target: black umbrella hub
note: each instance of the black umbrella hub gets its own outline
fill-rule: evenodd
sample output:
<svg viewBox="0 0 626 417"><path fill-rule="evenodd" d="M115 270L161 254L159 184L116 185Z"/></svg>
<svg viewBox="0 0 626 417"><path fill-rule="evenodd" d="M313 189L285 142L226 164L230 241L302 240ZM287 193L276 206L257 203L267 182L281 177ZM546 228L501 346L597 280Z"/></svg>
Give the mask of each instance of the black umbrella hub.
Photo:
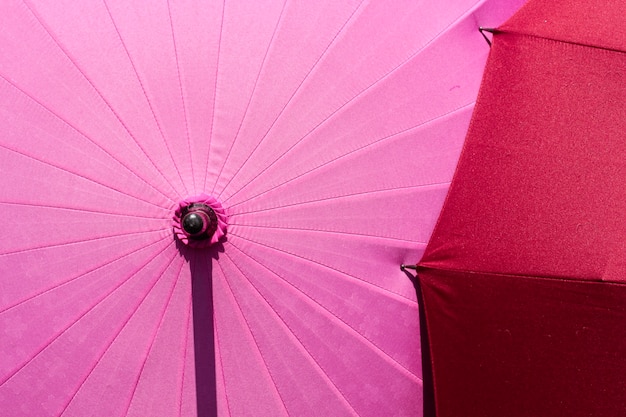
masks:
<svg viewBox="0 0 626 417"><path fill-rule="evenodd" d="M173 223L174 232L177 238L184 244L194 247L206 247L217 242L226 234L227 222L227 216L221 204L214 198L205 194L194 197L188 198L180 202L174 214Z"/></svg>

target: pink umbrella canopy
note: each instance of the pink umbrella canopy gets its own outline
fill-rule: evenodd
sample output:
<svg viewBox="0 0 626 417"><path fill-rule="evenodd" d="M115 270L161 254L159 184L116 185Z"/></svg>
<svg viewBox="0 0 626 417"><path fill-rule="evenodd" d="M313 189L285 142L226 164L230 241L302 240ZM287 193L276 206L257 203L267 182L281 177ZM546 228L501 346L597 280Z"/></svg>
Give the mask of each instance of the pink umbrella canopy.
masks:
<svg viewBox="0 0 626 417"><path fill-rule="evenodd" d="M85 1L8 0L0 2L0 208L2 218L0 252L0 410L8 416L419 415L423 411L418 306L413 285L397 266L420 258L444 200L468 125L489 48L478 31L478 26L498 26L523 0L422 2L408 1Z"/></svg>

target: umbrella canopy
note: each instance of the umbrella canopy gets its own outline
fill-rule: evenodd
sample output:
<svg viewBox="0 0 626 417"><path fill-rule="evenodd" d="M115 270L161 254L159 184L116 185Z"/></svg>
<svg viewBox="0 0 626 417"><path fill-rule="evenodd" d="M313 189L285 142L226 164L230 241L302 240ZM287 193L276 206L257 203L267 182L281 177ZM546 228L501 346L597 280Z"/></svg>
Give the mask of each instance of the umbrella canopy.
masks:
<svg viewBox="0 0 626 417"><path fill-rule="evenodd" d="M501 23L521 2L460 0L443 4L421 1L83 1L8 0L0 2L0 211L2 218L0 252L0 409L4 415L16 416L339 415L420 415L422 400L418 307L413 286L396 266L403 261L420 258L444 199L472 111L488 49L476 28Z"/></svg>
<svg viewBox="0 0 626 417"><path fill-rule="evenodd" d="M626 200L623 196L626 178L623 156L626 152L626 3L613 1L556 1L532 0L495 32L491 53L465 147L438 225L418 270L424 298L433 368L438 416L512 416L613 416L622 414L626 406L623 378L626 373L626 335L623 330L626 307L626 268L624 243Z"/></svg>

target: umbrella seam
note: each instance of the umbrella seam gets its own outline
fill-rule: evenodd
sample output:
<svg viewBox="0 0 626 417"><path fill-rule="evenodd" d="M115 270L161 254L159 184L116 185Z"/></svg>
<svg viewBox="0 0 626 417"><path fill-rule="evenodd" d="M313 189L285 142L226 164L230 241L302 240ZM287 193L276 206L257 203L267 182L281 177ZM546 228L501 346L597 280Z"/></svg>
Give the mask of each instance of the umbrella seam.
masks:
<svg viewBox="0 0 626 417"><path fill-rule="evenodd" d="M384 137L377 139L370 143L361 147L349 151L324 163L297 175L277 185L273 186L246 199L238 202L229 207L235 207L263 195L268 192L273 191L310 174L322 168L324 168L342 159L366 150L371 147L375 147L387 142L389 140L401 139L403 135L410 133L415 130L419 130L430 125L430 123L437 122L442 119L473 106L476 102L471 102L422 122L416 125ZM235 193L231 194L228 198L224 200L224 203L228 201L240 191L247 187L266 171L265 168L255 177L245 184Z"/></svg>
<svg viewBox="0 0 626 417"><path fill-rule="evenodd" d="M286 8L287 0L283 0L283 4L275 26L270 39L257 74L255 80L252 90L249 97L243 114L236 132L221 166L213 185L211 193L215 193L215 188L220 180L224 169L230 159L231 153L238 138L244 122L245 121L249 111L250 105L257 89L258 82L266 65L268 57L275 41L275 37L282 22L284 14ZM221 195L221 191L217 196L218 200Z"/></svg>
<svg viewBox="0 0 626 417"><path fill-rule="evenodd" d="M168 296L168 300L163 308L159 322L155 330L147 352L144 356L143 362L134 384L124 415L127 416L132 404L147 362L150 355L154 347L155 342L158 336L165 319L166 314L172 300L174 292L180 281L181 274L184 264L185 263L181 262L177 277L174 282Z"/></svg>
<svg viewBox="0 0 626 417"><path fill-rule="evenodd" d="M172 216L160 217L150 217L141 215L137 215L126 213L117 213L113 212L101 211L90 209L75 207L59 206L40 204L33 204L21 202L1 201L0 200L0 204L5 205L50 209L61 210L73 211L83 213L102 214L100 215L121 217L138 218L150 220L169 220ZM161 207L164 210L168 210L166 209Z"/></svg>
<svg viewBox="0 0 626 417"><path fill-rule="evenodd" d="M102 0L118 37L136 77L158 129L164 145L170 157L170 159L177 173L182 185L188 195L189 191L174 158L172 152L166 139L160 123L156 114L152 103L147 93L136 66L124 41L107 2L107 0Z"/></svg>
<svg viewBox="0 0 626 417"><path fill-rule="evenodd" d="M313 361L319 370L323 374L324 378L340 395L351 410L353 411L354 415L359 415L354 408L343 392L334 382L330 377L324 368L315 358L307 348L300 338L295 333L292 328L288 325L280 314L276 311L272 305L251 281L239 266L237 262L232 259L232 257L225 252L226 255L237 269L241 275L254 290L258 296L262 299L269 309L270 313L273 313L280 321L289 333L298 343L305 352L309 359Z"/></svg>
<svg viewBox="0 0 626 417"><path fill-rule="evenodd" d="M176 189L161 170L157 166L148 153L139 143L135 137L130 131L128 127L122 120L119 114L115 111L110 103L106 100L101 92L97 89L95 85L87 75L83 71L74 60L66 49L62 46L60 42L52 33L51 29L46 26L41 18L27 2L27 0L22 0L23 4L28 8L30 12L44 29L46 32L81 75L98 95L111 111L111 112L133 140L133 141L148 159L156 170L172 189L174 192Z"/></svg>
<svg viewBox="0 0 626 417"><path fill-rule="evenodd" d="M173 20L171 9L170 0L167 0L167 7L174 50L174 55L176 64L179 88L185 125L185 129L188 148L192 181L194 192L196 192L195 175L194 170L193 155L191 149L191 141L189 131L189 127L186 101L184 96L184 92L182 82L178 52Z"/></svg>
<svg viewBox="0 0 626 417"><path fill-rule="evenodd" d="M234 292L221 264L217 263L217 264L221 271L223 280L226 284L229 292L235 302L239 314L246 324L246 328L252 338L263 363L266 371L273 383L276 392L280 400L287 415L290 414L288 410L284 399L278 387L278 385L272 372L264 357L263 352L248 320L248 319L244 313L240 303ZM238 271L243 275L237 264L233 262ZM229 412L232 416L232 411L229 407ZM225 253L229 259L231 258ZM230 401L229 403L228 402L230 408Z"/></svg>
<svg viewBox="0 0 626 417"><path fill-rule="evenodd" d="M349 16L333 37L298 85L264 134L258 140L257 144L251 152L250 157L254 154L261 143L267 136L286 109L300 90L300 89L317 67L320 62L326 57L328 52L335 42L349 25L363 5L370 2L362 0L359 4ZM247 159L236 171L228 182L223 188L220 196L244 167L249 159Z"/></svg>
<svg viewBox="0 0 626 417"><path fill-rule="evenodd" d="M611 52L626 54L626 50L624 50L617 48L606 47L582 42L569 41L567 40L554 38L549 36L543 36L525 32L523 31L519 31L503 29L495 29L493 33L495 39L495 35L502 34L516 35L525 37L545 40L570 45L601 50Z"/></svg>
<svg viewBox="0 0 626 417"><path fill-rule="evenodd" d="M186 326L183 357L181 374L179 388L179 392L177 396L178 402L178 406L179 412L178 417L182 417L183 402L183 398L185 383L186 372L187 368L187 364L189 341L189 334L192 332L191 325L192 305L193 299L192 293L193 292L189 291L188 303L186 321Z"/></svg>
<svg viewBox="0 0 626 417"><path fill-rule="evenodd" d="M331 234L353 236L364 237L369 238L389 240L407 243L420 244L420 246L425 246L426 242L403 239L399 238L380 235L371 235L360 233L326 229L312 228L304 228L290 227L278 226L262 225L244 224L230 223L229 226L234 226L269 229L280 230L293 231L314 232Z"/></svg>
<svg viewBox="0 0 626 417"><path fill-rule="evenodd" d="M254 256L244 253L239 247L232 243L231 244L242 254L247 256L260 266L296 290L306 298L312 301L316 305L340 322L349 329L349 332L366 341L365 345L371 345L370 350L373 346L373 351L382 353L381 357L387 358L387 360L400 369L402 373L408 374L409 378L415 381L423 382L421 378L411 371L405 366L399 362L369 338L359 332L342 318L326 307L319 301L299 287L258 260Z"/></svg>
<svg viewBox="0 0 626 417"><path fill-rule="evenodd" d="M224 394L226 405L226 409L228 410L229 416L232 416L231 406L229 397L228 393L226 389L226 377L224 371L224 365L223 356L221 351L219 347L220 345L220 340L218 327L217 320L214 319L214 330L215 344L216 356L219 361L219 365L220 373L222 384L224 388Z"/></svg>
<svg viewBox="0 0 626 417"><path fill-rule="evenodd" d="M70 329L91 312L111 295L138 274L142 270L154 260L158 258L154 256L149 262L145 264L116 285L110 292L103 297L95 304L82 313L80 317L79 317L62 331L52 338L29 359L24 362L9 374L3 377L0 381L0 386L4 385L33 361L43 352L47 349ZM159 253L163 253L171 244L169 244Z"/></svg>
<svg viewBox="0 0 626 417"><path fill-rule="evenodd" d="M387 294L397 297L396 300L417 308L415 300L409 298L404 295L380 286L361 277L358 277L341 270L312 259L281 249L265 244L253 240L240 235L235 234L231 232L230 234L240 238L241 239L252 243L261 246L280 252L284 253L325 268L338 273L344 276L349 277L357 281L371 286Z"/></svg>
<svg viewBox="0 0 626 417"><path fill-rule="evenodd" d="M213 136L215 121L215 117L217 98L218 85L220 60L222 45L223 28L225 15L225 0L222 2L219 38L217 48L217 53L215 69L215 79L213 87L213 91L210 130L208 138L207 160L207 165L204 171L204 182L203 189L206 189L207 183L207 176L209 169L212 142L214 138Z"/></svg>
<svg viewBox="0 0 626 417"><path fill-rule="evenodd" d="M142 246L116 258L80 274L60 283L58 283L42 291L32 294L16 303L0 309L0 315L6 312L38 297L46 294L71 283L72 282L118 262L125 258L138 253L160 243L167 238L163 238L146 246Z"/></svg>
<svg viewBox="0 0 626 417"><path fill-rule="evenodd" d="M101 361L108 352L111 347L117 340L120 335L124 330L133 317L141 307L152 291L156 286L164 273L170 268L177 256L174 256L161 271L159 277L154 281L149 289L138 304L136 306L132 312L127 318L117 333L109 343L105 350L101 353L99 359L94 364L91 370L87 374L80 385L76 390L59 415L59 417L62 417L75 399L80 391L91 376ZM148 262L144 267L148 265ZM169 247L169 245L165 248Z"/></svg>
<svg viewBox="0 0 626 417"><path fill-rule="evenodd" d="M75 132L84 138L103 152L113 161L124 168L127 171L133 175L143 183L147 185L155 191L169 200L173 202L171 198L161 190L160 190L155 187L136 172L120 160L114 157L110 152L100 145L79 129L64 118L50 109L49 107L38 100L32 95L21 88L11 80L1 73L0 77L8 84L24 96L36 104L41 108Z"/></svg>
<svg viewBox="0 0 626 417"><path fill-rule="evenodd" d="M433 188L449 185L452 181L446 181L444 182L440 182L407 186L373 190L349 194L336 195L315 200L301 201L284 205L244 212L236 212L229 215L229 219L239 216L242 216L264 212L294 207L298 207L303 205L314 204L324 202L373 194L378 194L386 192L410 190L410 189ZM231 209L246 202L241 202L229 207Z"/></svg>
<svg viewBox="0 0 626 417"><path fill-rule="evenodd" d="M162 208L162 206L140 198L131 194L124 192L117 188L103 183L99 181L80 174L77 172L67 169L55 164L36 157L22 152L0 143L0 148L5 149L9 151L45 165L49 166L83 179L90 182L103 187L114 191L120 194L131 198L143 203L157 207Z"/></svg>
<svg viewBox="0 0 626 417"><path fill-rule="evenodd" d="M625 283L614 281L606 281L599 278L591 277L579 279L579 278L558 276L523 274L515 274L509 273L472 270L463 269L445 268L429 266L428 264L418 264L418 268L425 270L432 270L436 271L469 274L471 275L480 274L513 278L536 279L564 282L573 282L585 284L597 284L621 286L626 285Z"/></svg>
<svg viewBox="0 0 626 417"><path fill-rule="evenodd" d="M377 88L382 81L390 77L397 71L403 67L421 53L428 48L441 36L460 22L462 22L463 17L477 6L481 2L478 1L460 15L460 16L438 32L434 37L420 47L412 54L388 72L379 78L373 83L368 86L333 111L329 115L310 130L293 144L284 152L270 164L265 166L263 169L253 180L272 166L309 136L321 126L339 114L349 105L361 96L372 89ZM223 201L225 203L239 192L241 188Z"/></svg>
<svg viewBox="0 0 626 417"><path fill-rule="evenodd" d="M76 240L72 241L29 248L15 250L7 252L0 253L0 257L18 254L28 252L44 249L74 245L88 242L92 242L102 240L118 237L127 236L133 236L143 234L149 234L157 232L161 232L164 230L161 228L152 230L144 231L136 231L116 234L96 237L88 239Z"/></svg>

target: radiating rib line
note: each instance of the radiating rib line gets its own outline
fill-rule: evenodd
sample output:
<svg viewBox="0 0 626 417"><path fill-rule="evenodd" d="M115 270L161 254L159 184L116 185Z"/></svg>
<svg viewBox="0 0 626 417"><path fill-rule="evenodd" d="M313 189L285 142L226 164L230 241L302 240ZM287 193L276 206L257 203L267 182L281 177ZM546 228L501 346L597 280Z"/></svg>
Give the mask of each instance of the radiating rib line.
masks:
<svg viewBox="0 0 626 417"><path fill-rule="evenodd" d="M164 145L167 150L172 163L178 175L182 185L186 192L189 193L189 192L174 158L161 126L155 112L151 101L149 98L137 69L129 51L124 41L117 25L110 10L109 6L106 0L102 0L104 4L110 19L116 32L127 57L136 77L147 103L158 129Z"/></svg>
<svg viewBox="0 0 626 417"><path fill-rule="evenodd" d="M413 126L374 141L359 148L350 151L295 176L267 190L258 193L244 200L229 206L232 208L256 198L268 192L289 184L293 181L310 174L318 170L329 166L345 158L357 153L370 150L370 148L380 145L412 131L427 127L431 124L456 113L472 107L475 103L473 102L461 106L453 110L449 111ZM270 166L266 166L257 175L245 184L234 194L223 201L225 203L227 202L239 192L248 186L264 173Z"/></svg>
<svg viewBox="0 0 626 417"><path fill-rule="evenodd" d="M204 174L203 190L207 189L206 188L207 176L209 170L209 166L211 147L213 138L213 134L215 119L215 114L217 98L217 86L218 82L220 58L222 42L223 28L225 13L225 0L223 0L222 5L222 10L220 23L220 27L217 51L217 55L215 69L215 78L213 89L213 99L211 117L210 131L208 136L207 165Z"/></svg>
<svg viewBox="0 0 626 417"><path fill-rule="evenodd" d="M218 261L217 264L220 269L229 293L235 303L240 316L246 324L246 329L253 340L257 351L263 363L264 368L271 380L276 394L282 405L286 415L289 415L285 402L278 388L278 384L273 375L260 347L259 343L256 337L239 301L236 296L228 279L220 263ZM229 403L229 412L232 416L232 411ZM241 272L241 271L233 261L234 266Z"/></svg>
<svg viewBox="0 0 626 417"><path fill-rule="evenodd" d="M16 250L0 253L0 256L5 256L45 249L68 246L78 244L119 237L133 235L146 234L158 232L162 232L164 230L161 228L157 229L138 232L128 232L85 239L66 242L55 244L44 245L40 246Z"/></svg>
<svg viewBox="0 0 626 417"><path fill-rule="evenodd" d="M23 4L28 8L31 13L58 47L98 95L111 111L120 124L129 135L134 142L143 153L147 157L151 164L171 188L176 193L176 189L163 172L158 167L152 159L149 154L131 132L127 125L123 122L120 116L92 81L80 67L65 48L61 44L59 40L53 34L49 27L44 23L42 18L36 12L26 0L22 0Z"/></svg>
<svg viewBox="0 0 626 417"><path fill-rule="evenodd" d="M336 268L303 256L281 249L244 237L233 232L229 232L229 236L233 236L251 243L260 246L288 255L301 260L332 271L337 273L345 278L350 278L364 285L369 286L374 290L382 293L386 296L390 297L405 304L412 306L417 309L416 301L403 295L366 280L364 278L355 276ZM233 239L230 239L228 243L233 244Z"/></svg>
<svg viewBox="0 0 626 417"><path fill-rule="evenodd" d="M148 358L152 352L156 339L164 321L166 313L171 303L175 289L179 281L184 263L181 262L177 277L174 281L167 298L167 301L161 313L158 325L156 327L150 340L150 343L147 351L144 357L140 370L137 375L133 388L123 415L127 416L133 401L147 362Z"/></svg>
<svg viewBox="0 0 626 417"><path fill-rule="evenodd" d="M183 363L181 375L181 379L178 396L179 402L179 413L178 417L182 417L183 396L185 383L185 378L187 366L188 347L189 341L189 334L191 331L191 320L193 303L193 295L191 291L189 291L188 304L186 320L186 327L184 344Z"/></svg>
<svg viewBox="0 0 626 417"><path fill-rule="evenodd" d="M233 219L239 216L282 209L292 207L299 207L311 204L330 201L346 199L360 196L373 195L378 195L389 192L414 189L431 188L437 188L451 184L450 180L445 182L441 182L415 185L400 187L396 187L346 194L311 200L302 201L268 208L246 211L248 212L240 212L232 211L232 207L237 207L245 202L241 202L229 207L232 212L229 215L229 219ZM231 224L235 223L229 222Z"/></svg>
<svg viewBox="0 0 626 417"><path fill-rule="evenodd" d="M320 308L328 315L339 321L351 333L369 349L385 359L385 361L389 363L410 379L421 384L423 380L412 372L368 338L364 334L360 333L352 326L313 297L305 292L300 288L267 266L258 260L253 256L243 251L233 243L232 245L243 255L250 259L274 276L291 287Z"/></svg>
<svg viewBox="0 0 626 417"><path fill-rule="evenodd" d="M139 174L113 155L99 144L82 131L54 111L49 107L38 100L34 96L20 88L20 87L3 74L0 74L0 77L8 84L20 93L26 97L57 119L91 143L103 152L119 165L138 179L143 183L147 185L159 194L171 201L174 201L162 191L158 189L139 175Z"/></svg>
<svg viewBox="0 0 626 417"><path fill-rule="evenodd" d="M234 224L229 222L229 227L236 226L243 228L247 227L251 228L266 229L288 231L296 231L317 233L341 236L355 236L370 239L384 240L414 244L418 244L425 247L427 242L404 239L386 236L375 235L360 233L343 231L306 228L288 227L276 226L260 225Z"/></svg>
<svg viewBox="0 0 626 417"><path fill-rule="evenodd" d="M365 0L361 0L361 1L348 18L333 37L330 42L325 48L318 58L313 64L300 83L293 92L280 111L264 134L262 135L244 163L240 165L234 174L223 188L218 197L221 197L223 192L230 184L256 152L258 148L280 118L290 103L309 77L317 67L320 62L321 62L340 35L349 25L354 17L365 3Z"/></svg>
<svg viewBox="0 0 626 417"><path fill-rule="evenodd" d="M220 340L218 327L217 320L214 320L214 340L215 346L216 358L219 362L219 367L221 371L221 378L222 384L224 388L224 399L226 403L226 408L228 411L228 415L232 416L231 406L229 397L228 392L226 389L226 379L224 371L224 363L222 354L220 346ZM216 377L217 379L217 372Z"/></svg>
<svg viewBox="0 0 626 417"><path fill-rule="evenodd" d="M68 331L82 319L99 305L107 299L120 288L138 274L142 270L159 257L155 256L142 266L138 268L128 276L121 281L111 290L106 294L103 295L96 303L86 310L67 326L47 341L42 348L41 348L32 356L27 360L18 366L16 369L0 380L0 387L6 383L27 366L64 334ZM167 248L173 244L173 243L165 247L159 254L163 253Z"/></svg>
<svg viewBox="0 0 626 417"><path fill-rule="evenodd" d="M0 205L6 205L22 207L28 207L45 209L62 210L83 213L89 213L109 216L133 218L137 218L151 220L163 220L171 218L171 214L165 217L156 217L141 215L137 215L126 213L119 213L74 207L41 204L9 201L0 201ZM163 211L169 211L168 209L162 208Z"/></svg>
<svg viewBox="0 0 626 417"><path fill-rule="evenodd" d="M45 165L55 168L59 170L76 176L90 182L136 200L143 203L156 207L162 208L162 206L140 198L130 194L126 192L115 187L110 186L103 183L80 174L78 172L67 169L55 164L43 160L28 154L22 152L0 143L0 147L9 151Z"/></svg>
<svg viewBox="0 0 626 417"><path fill-rule="evenodd" d="M159 272L157 279L155 279L151 286L143 297L138 302L131 313L126 318L123 324L105 348L101 353L97 361L95 361L92 367L79 386L75 391L59 415L61 417L67 410L70 405L76 397L97 366L126 327L132 318L137 312L143 303L148 297L159 281L162 278L165 271L170 268L174 260L178 257L174 256L168 263L166 267Z"/></svg>
<svg viewBox="0 0 626 417"><path fill-rule="evenodd" d="M440 37L451 28L452 28L470 11L481 1L479 1L466 11L457 19L444 28L429 41L390 71L385 74L339 107L295 142L285 151L281 154L272 162L264 167L263 172L272 166L319 128L333 118L356 100L374 88L383 81L387 79L402 68L430 46ZM242 190L248 184L245 184L227 199L221 201L224 203ZM257 174L251 181L257 178L261 174Z"/></svg>
<svg viewBox="0 0 626 417"><path fill-rule="evenodd" d="M354 416L358 416L358 414L346 396L330 377L324 368L307 348L304 343L291 328L279 313L275 310L271 304L263 295L229 254L225 252L226 256L239 272L240 274L252 288L256 294L260 297L267 306L272 314L278 318L287 331L297 342L305 354L318 370L323 378L331 389L343 400L342 403L349 408ZM243 315L243 312L235 295L235 299ZM283 401L283 405L287 408ZM230 291L234 294L231 288ZM228 284L230 289L230 282Z"/></svg>
<svg viewBox="0 0 626 417"><path fill-rule="evenodd" d="M170 237L165 237L139 249L134 249L130 252L119 256L97 266L83 273L56 284L37 293L31 295L26 298L0 309L0 315L8 311L34 299L38 297L46 294L71 283L79 279L89 275L97 271L120 261L125 258L156 245L169 238Z"/></svg>
<svg viewBox="0 0 626 417"><path fill-rule="evenodd" d="M188 146L190 165L192 177L192 182L195 193L196 189L193 158L191 148L191 143L189 131L189 127L186 102L185 100L180 70L180 65L177 45L172 15L171 11L170 0L167 0L167 7L174 50L180 93L185 124L185 129Z"/></svg>
<svg viewBox="0 0 626 417"><path fill-rule="evenodd" d="M248 101L236 133L231 143L212 188L211 194L215 192L215 188L221 177L224 168L228 162L233 148L239 136L243 124L247 117L251 102L255 94L260 77L265 67L269 52L275 40L275 37L283 17L287 0L284 0L282 7L271 37L255 80L253 88Z"/></svg>

